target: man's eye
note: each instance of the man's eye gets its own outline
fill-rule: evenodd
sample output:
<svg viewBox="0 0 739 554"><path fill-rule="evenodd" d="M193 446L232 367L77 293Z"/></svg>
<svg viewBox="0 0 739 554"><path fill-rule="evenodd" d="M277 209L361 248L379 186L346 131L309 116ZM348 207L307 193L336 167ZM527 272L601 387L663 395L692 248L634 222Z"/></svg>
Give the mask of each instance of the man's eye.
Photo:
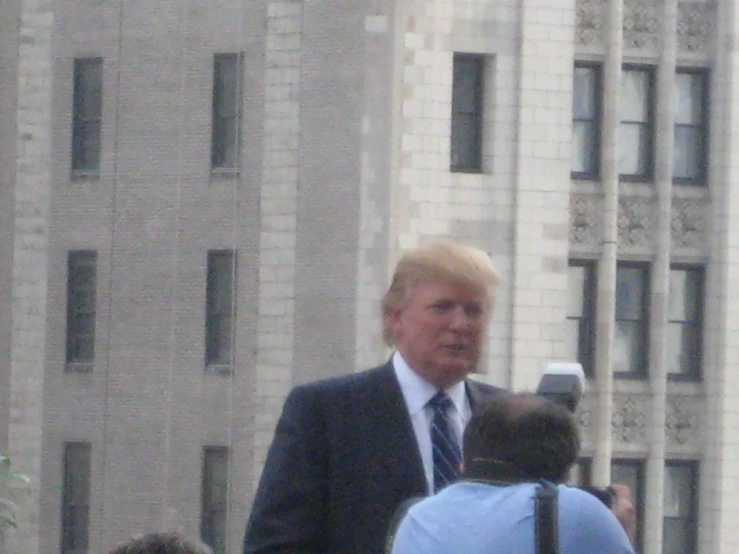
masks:
<svg viewBox="0 0 739 554"><path fill-rule="evenodd" d="M481 317L483 313L483 307L479 305L475 304L476 305L469 305L465 307L465 312L468 317L472 317L477 318Z"/></svg>
<svg viewBox="0 0 739 554"><path fill-rule="evenodd" d="M440 303L432 304L430 308L432 312L438 314L442 314L447 312L451 309L452 303L442 302Z"/></svg>

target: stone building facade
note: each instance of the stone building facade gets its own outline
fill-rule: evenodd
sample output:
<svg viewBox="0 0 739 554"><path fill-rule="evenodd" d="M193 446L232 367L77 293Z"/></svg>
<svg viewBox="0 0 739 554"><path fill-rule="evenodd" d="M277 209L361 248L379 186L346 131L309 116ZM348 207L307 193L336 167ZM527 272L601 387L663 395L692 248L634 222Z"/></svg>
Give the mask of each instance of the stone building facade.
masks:
<svg viewBox="0 0 739 554"><path fill-rule="evenodd" d="M739 175L734 139L739 139L738 7L728 0L521 0L320 0L126 1L10 0L0 5L0 305L0 444L33 480L32 495L19 512L19 529L6 540L7 553L104 552L133 533L171 527L197 536L208 504L227 552L238 553L248 509L284 397L295 383L363 369L385 360L378 305L401 250L438 237L452 237L481 246L493 255L503 275L480 379L517 389L534 387L546 362L587 357L592 385L579 413L585 439L581 472L598 485L624 475L639 490L642 552L735 553L739 547L738 515L739 385L730 379L739 366L739 249L739 205L730 186ZM94 302L87 314L95 353L78 365L70 346L71 253L94 253ZM223 170L215 155L217 54L238 53L235 160ZM226 363L209 363L211 252L234 252ZM205 452L227 452L227 485L217 507L205 500ZM80 106L82 60L100 60L100 107L90 118ZM75 150L90 148L79 136L95 138L93 171ZM82 445L84 476L72 475L74 445ZM468 139L474 164L454 167ZM472 112L457 103L472 78ZM677 315L679 300L694 307ZM677 294L681 275L690 285Z"/></svg>

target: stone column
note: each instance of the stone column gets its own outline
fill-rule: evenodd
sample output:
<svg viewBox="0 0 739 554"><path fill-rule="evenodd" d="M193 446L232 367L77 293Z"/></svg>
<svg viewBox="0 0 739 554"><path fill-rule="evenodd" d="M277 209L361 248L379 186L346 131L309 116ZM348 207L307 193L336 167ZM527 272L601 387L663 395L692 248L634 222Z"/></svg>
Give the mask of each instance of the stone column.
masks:
<svg viewBox="0 0 739 554"><path fill-rule="evenodd" d="M596 446L593 467L593 480L595 484L602 486L610 482L610 462L612 449L611 422L613 411L613 346L615 311L616 268L618 241L619 170L618 137L620 118L620 95L623 37L623 0L609 0L607 13L608 29L606 37L606 57L604 67L604 99L602 115L601 144L601 171L603 194L603 245L598 267L598 285L596 335L596 372L598 391L596 427Z"/></svg>
<svg viewBox="0 0 739 554"><path fill-rule="evenodd" d="M301 45L302 3L295 0L273 0L267 4L265 63L264 163L261 203L262 232L260 240L258 346L256 374L256 396L258 403L254 432L254 484L258 482L284 399L292 384L294 325L296 239L298 179L299 107Z"/></svg>
<svg viewBox="0 0 739 554"><path fill-rule="evenodd" d="M649 452L647 462L646 489L649 493L646 497L644 528L644 551L649 552L662 552L662 530L666 440L665 435L667 384L667 324L669 305L671 246L672 182L672 170L674 154L674 120L673 113L676 59L677 0L664 0L661 22L662 26L662 49L657 75L656 129L655 136L655 184L657 196L657 220L656 253L652 269L651 286L649 376L652 394L649 440Z"/></svg>
<svg viewBox="0 0 739 554"><path fill-rule="evenodd" d="M569 199L574 42L575 2L559 2L555 8L546 0L524 0L520 5L519 95L514 203L513 240L514 248L512 286L512 347L511 384L514 390L536 387L543 366L554 359L561 359L564 344L562 333L566 315L567 263L569 244ZM540 295L538 305L533 307L528 299L533 295Z"/></svg>
<svg viewBox="0 0 739 554"><path fill-rule="evenodd" d="M17 162L14 192L15 208L13 231L12 306L10 378L10 413L8 433L9 452L15 467L31 478L31 496L21 503L17 514L18 530L9 536L7 554L34 554L39 552L40 514L40 488L43 441L42 431L45 363L48 256L49 206L52 187L51 158L51 129L54 2L50 0L23 0L21 9L18 69L17 143Z"/></svg>

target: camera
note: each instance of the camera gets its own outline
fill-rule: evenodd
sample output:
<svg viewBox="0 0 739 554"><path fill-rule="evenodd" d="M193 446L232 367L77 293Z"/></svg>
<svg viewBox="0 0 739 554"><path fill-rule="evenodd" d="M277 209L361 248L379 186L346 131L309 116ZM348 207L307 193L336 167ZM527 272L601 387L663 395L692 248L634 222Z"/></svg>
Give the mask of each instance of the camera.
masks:
<svg viewBox="0 0 739 554"><path fill-rule="evenodd" d="M539 384L537 388L536 393L566 407L571 413L575 413L586 386L586 380L581 364L573 362L550 363L546 366ZM603 502L607 507L611 509L613 497L608 488L603 489L590 486L580 486L579 488L593 495Z"/></svg>

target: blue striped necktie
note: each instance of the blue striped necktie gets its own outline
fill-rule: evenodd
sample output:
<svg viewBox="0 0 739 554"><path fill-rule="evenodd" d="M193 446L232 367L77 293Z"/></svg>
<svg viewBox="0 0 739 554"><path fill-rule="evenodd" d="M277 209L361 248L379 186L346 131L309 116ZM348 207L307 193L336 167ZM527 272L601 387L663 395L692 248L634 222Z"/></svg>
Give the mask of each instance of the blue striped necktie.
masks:
<svg viewBox="0 0 739 554"><path fill-rule="evenodd" d="M431 425L431 440L433 455L434 479L434 493L457 480L459 476L459 467L461 459L460 449L448 417L448 413L453 404L446 392L440 391L427 403L434 410Z"/></svg>

